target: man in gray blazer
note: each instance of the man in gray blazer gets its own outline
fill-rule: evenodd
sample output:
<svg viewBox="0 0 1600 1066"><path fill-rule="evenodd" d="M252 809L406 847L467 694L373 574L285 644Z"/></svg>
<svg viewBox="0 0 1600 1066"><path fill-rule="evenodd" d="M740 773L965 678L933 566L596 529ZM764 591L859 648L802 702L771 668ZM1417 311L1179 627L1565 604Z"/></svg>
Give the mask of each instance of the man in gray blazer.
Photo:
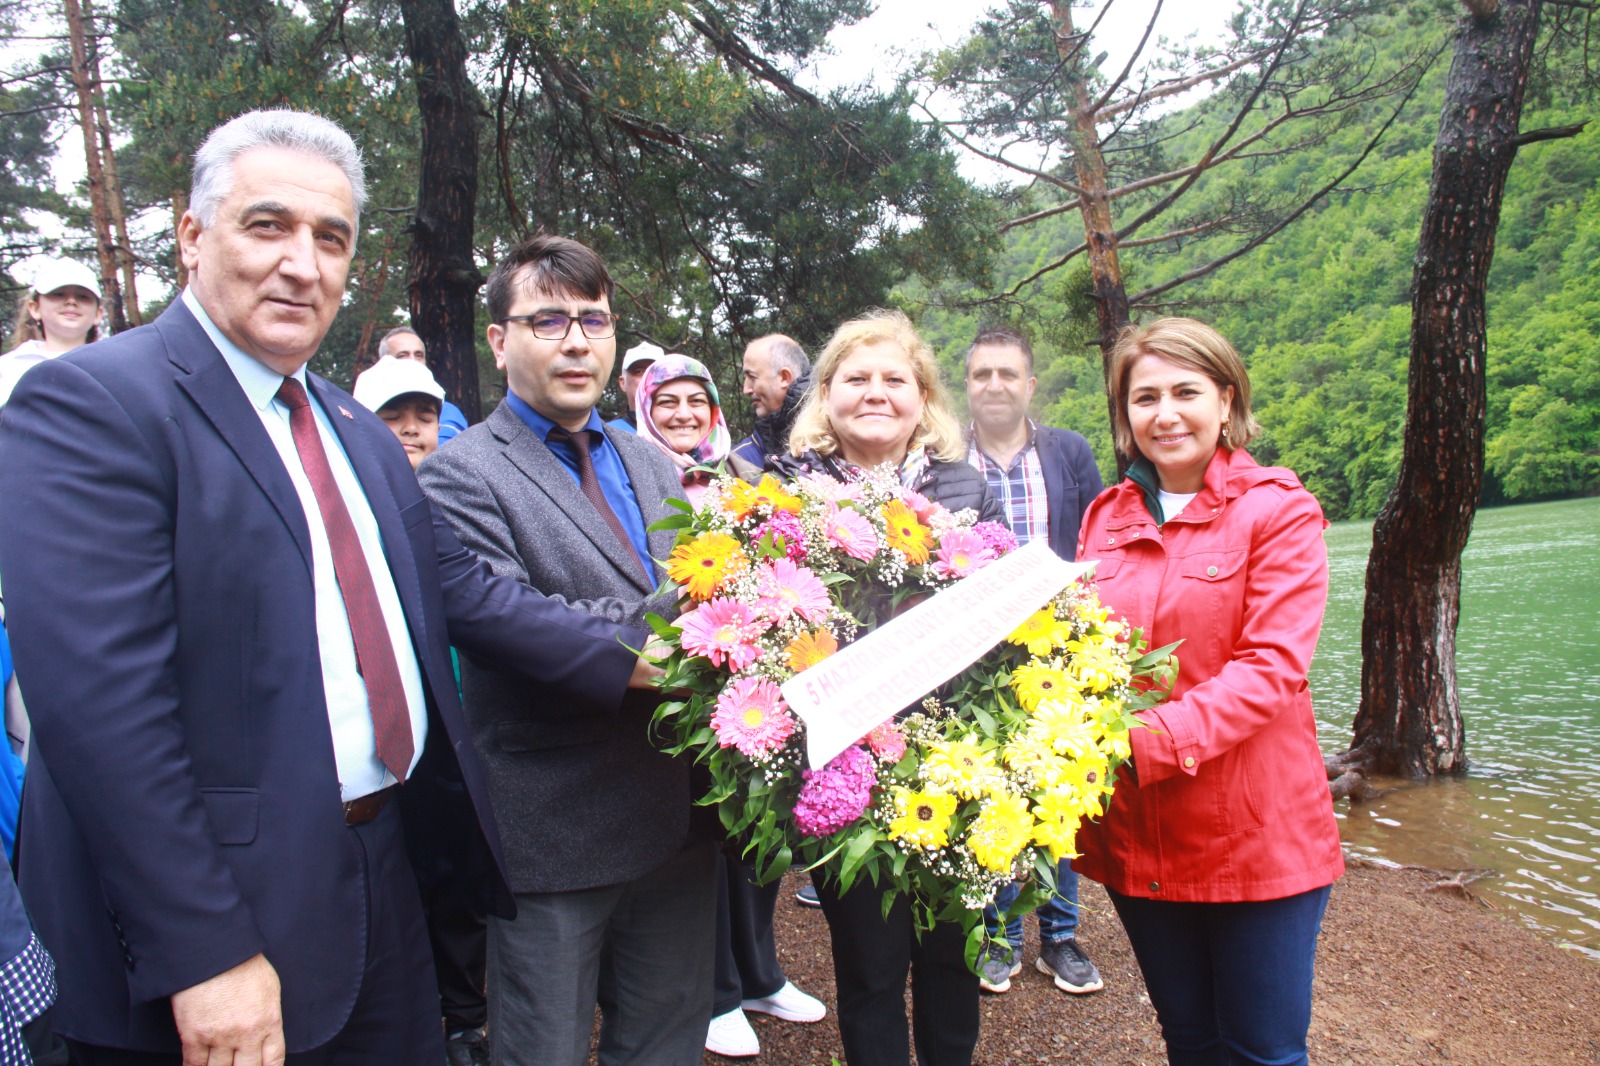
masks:
<svg viewBox="0 0 1600 1066"><path fill-rule="evenodd" d="M631 693L611 714L598 715L468 656L461 663L468 724L485 764L519 912L514 920L493 920L489 938L489 1023L497 1064L583 1064L598 1001L602 1009L599 1063L699 1064L711 1008L715 851L709 836L692 832L689 766L654 749L648 732L655 696ZM611 372L616 346L611 277L595 252L571 240L538 234L508 253L488 281L489 343L509 385L506 399L487 419L424 462L418 473L426 493L491 569L600 617L637 623L648 610L671 616L673 595L654 596L674 534L646 529L671 511L664 501L684 498L675 467L648 439L605 428L594 407Z"/></svg>

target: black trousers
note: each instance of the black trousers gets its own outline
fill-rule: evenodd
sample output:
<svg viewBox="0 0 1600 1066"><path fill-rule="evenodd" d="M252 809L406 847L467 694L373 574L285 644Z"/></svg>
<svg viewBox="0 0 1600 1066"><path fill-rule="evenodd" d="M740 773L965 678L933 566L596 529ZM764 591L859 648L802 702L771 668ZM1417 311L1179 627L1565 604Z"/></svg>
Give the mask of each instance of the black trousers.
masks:
<svg viewBox="0 0 1600 1066"><path fill-rule="evenodd" d="M776 902L783 886L780 880L761 887L752 883L755 873L752 867L719 852L715 976L713 1018L739 1008L743 999L758 999L773 995L785 985L786 979L777 958L773 924Z"/></svg>
<svg viewBox="0 0 1600 1066"><path fill-rule="evenodd" d="M458 889L438 892L424 900L428 932L434 958L441 1012L446 1034L483 1028L487 1021L486 979L489 903L486 878L472 893Z"/></svg>
<svg viewBox="0 0 1600 1066"><path fill-rule="evenodd" d="M859 882L841 897L833 884L819 877L816 888L830 928L838 1001L838 1019L846 1058L851 1066L910 1066L910 1052L903 995L909 971L912 992L912 1027L919 1066L970 1066L979 1033L979 979L964 963L964 938L958 925L941 924L917 938L906 899L897 899L885 920L882 911L883 893L869 883Z"/></svg>

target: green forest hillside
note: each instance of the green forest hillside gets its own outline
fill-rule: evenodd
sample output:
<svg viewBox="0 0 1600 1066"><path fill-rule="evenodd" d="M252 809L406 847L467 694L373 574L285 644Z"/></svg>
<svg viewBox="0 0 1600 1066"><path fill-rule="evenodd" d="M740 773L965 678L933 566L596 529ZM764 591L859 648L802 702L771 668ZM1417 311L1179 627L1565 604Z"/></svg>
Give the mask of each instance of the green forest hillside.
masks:
<svg viewBox="0 0 1600 1066"><path fill-rule="evenodd" d="M1330 518L1371 517L1383 502L1398 467L1404 414L1412 268L1448 60L1452 22L1429 13L1394 16L1365 46L1380 65L1419 50L1444 49L1386 140L1349 183L1268 245L1167 296L1182 301L1161 311L1193 314L1214 323L1237 345L1250 367L1264 435L1251 449L1260 461L1288 465L1316 492ZM1600 122L1577 138L1525 146L1512 173L1499 231L1490 302L1488 477L1484 501L1489 504L1600 492ZM1113 463L1097 348L1092 347L1086 270L1053 274L1021 293L1023 308L1012 315L1037 338L1040 383L1035 408L1041 420L1085 432L1108 474ZM1321 146L1276 159L1245 180L1267 195L1304 187L1345 167L1384 116L1375 113ZM1064 222L1017 230L1002 254L996 284L1010 286L1082 239L1074 215ZM1171 249L1141 248L1123 253L1131 292L1206 262L1233 246L1226 236ZM961 356L978 323L995 315L932 301L921 318L958 381ZM1559 79L1544 77L1531 85L1524 130L1589 119L1593 106L1567 99ZM1176 130L1195 123L1191 137L1205 134L1205 102L1171 118ZM1201 195L1233 195L1242 178L1235 172ZM919 306L931 294L907 289L901 295Z"/></svg>

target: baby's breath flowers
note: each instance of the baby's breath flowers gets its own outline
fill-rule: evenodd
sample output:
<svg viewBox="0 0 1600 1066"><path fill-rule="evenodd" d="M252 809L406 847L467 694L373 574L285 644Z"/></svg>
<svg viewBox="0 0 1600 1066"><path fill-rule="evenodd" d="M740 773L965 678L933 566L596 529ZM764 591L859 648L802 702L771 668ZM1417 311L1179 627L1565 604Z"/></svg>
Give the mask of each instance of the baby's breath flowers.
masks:
<svg viewBox="0 0 1600 1066"><path fill-rule="evenodd" d="M779 876L796 860L819 868L845 890L860 876L910 899L919 926L954 920L968 930L969 956L976 957L982 907L1014 877L1026 881L1019 908L1041 901L1053 890L1056 860L1073 855L1080 821L1100 816L1112 794L1117 770L1129 757L1128 729L1139 725L1133 712L1158 702L1175 677L1166 649L1144 655L1140 635L1114 619L1089 584L1074 584L1024 621L1007 639L913 710L882 721L820 770L806 766L804 725L788 708L779 686L893 615L902 599L937 594L1016 547L1011 531L966 512L954 513L901 486L887 468L848 483L810 475L787 485L766 474L754 485L729 477L711 483L700 510L666 520L680 535L666 568L683 593L677 623L651 616L656 633L671 647L662 688L675 694L655 716L668 751L690 754L707 767L713 784L705 797L765 880Z"/></svg>

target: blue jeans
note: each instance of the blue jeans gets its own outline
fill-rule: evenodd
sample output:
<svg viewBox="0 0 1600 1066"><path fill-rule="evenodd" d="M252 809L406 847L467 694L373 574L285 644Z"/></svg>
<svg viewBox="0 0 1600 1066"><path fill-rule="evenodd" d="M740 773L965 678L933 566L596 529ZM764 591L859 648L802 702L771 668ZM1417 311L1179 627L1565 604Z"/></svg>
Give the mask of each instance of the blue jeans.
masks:
<svg viewBox="0 0 1600 1066"><path fill-rule="evenodd" d="M1071 869L1070 860L1062 859L1057 868L1057 893L1035 910L1039 918L1041 940L1058 943L1074 937L1078 922L1078 874ZM991 940L997 939L1000 932L1000 912L1008 912L1020 893L1020 884L1012 882L998 891L995 902L984 910L985 928ZM1017 949L1023 944L1022 914L1006 914L1004 939Z"/></svg>
<svg viewBox="0 0 1600 1066"><path fill-rule="evenodd" d="M1162 1029L1171 1066L1304 1066L1307 1062L1307 1034L1311 1013L1314 952L1330 889L1326 887L1271 901L1228 903L1181 903L1124 896L1107 889L1135 952Z"/></svg>

